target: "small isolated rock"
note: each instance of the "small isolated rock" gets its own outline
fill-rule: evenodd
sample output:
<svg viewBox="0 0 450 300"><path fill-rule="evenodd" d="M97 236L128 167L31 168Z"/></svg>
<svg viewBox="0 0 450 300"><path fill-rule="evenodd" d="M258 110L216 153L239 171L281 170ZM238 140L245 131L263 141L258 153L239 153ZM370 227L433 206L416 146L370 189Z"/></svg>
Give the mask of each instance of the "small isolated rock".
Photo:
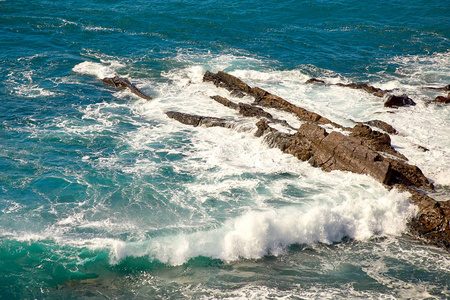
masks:
<svg viewBox="0 0 450 300"><path fill-rule="evenodd" d="M392 94L384 104L385 107L396 107L409 106L413 106L417 104L410 98L406 95L397 96L393 95Z"/></svg>
<svg viewBox="0 0 450 300"><path fill-rule="evenodd" d="M450 92L446 97L444 96L440 96L436 97L434 101L433 102L448 104L450 104Z"/></svg>
<svg viewBox="0 0 450 300"><path fill-rule="evenodd" d="M325 84L325 81L319 79L313 78L312 78L308 80L304 83L309 84Z"/></svg>
<svg viewBox="0 0 450 300"><path fill-rule="evenodd" d="M419 145L416 147L420 150L424 152L426 152L431 151L429 149L423 146Z"/></svg>

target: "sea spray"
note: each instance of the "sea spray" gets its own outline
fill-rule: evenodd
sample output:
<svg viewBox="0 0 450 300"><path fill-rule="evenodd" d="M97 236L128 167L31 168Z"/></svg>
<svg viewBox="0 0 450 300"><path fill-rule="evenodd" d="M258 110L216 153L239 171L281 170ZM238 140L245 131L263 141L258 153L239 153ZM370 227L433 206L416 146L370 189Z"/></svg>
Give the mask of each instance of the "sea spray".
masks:
<svg viewBox="0 0 450 300"><path fill-rule="evenodd" d="M319 242L329 244L342 241L345 237L363 241L374 237L387 235L398 236L406 230L406 224L417 212L417 208L407 200L408 195L393 190L375 200L362 199L358 197L346 199L329 199L325 201L316 202L303 206L286 207L279 209L271 209L260 211L250 211L237 218L225 222L223 226L212 230L152 239L135 243L114 242L111 252L111 262L116 263L129 256L146 256L171 265L177 265L185 263L191 259L200 256L209 257L229 261L261 258L266 255L280 255L286 252L287 247L294 244L310 244Z"/></svg>
<svg viewBox="0 0 450 300"><path fill-rule="evenodd" d="M394 146L433 181L443 199L448 199L449 159L448 106L426 103L441 93L419 87L448 85L449 31L446 1L311 2L273 1L270 6L248 1L204 2L200 6L194 1L122 1L118 2L28 1L0 1L0 40L0 75L5 85L0 86L0 299L80 298L253 299L270 298L351 299L448 298L449 254L401 234L414 209L403 194L387 190L369 177L341 172L324 172L266 145L249 131L184 126L166 117L164 111L175 110L225 118L251 130L257 119L244 119L235 112L211 100L212 95L231 97L227 91L201 81L206 71L225 71L345 126L354 126L353 121L385 120L400 132L390 137ZM414 108L384 109L384 99L344 87L304 84L311 76L329 83L365 83L401 94L406 93L418 103ZM117 91L100 82L103 77L123 76L155 99L148 103L126 91ZM297 128L303 123L286 113L270 109L270 113ZM231 98L235 102L253 103L253 97Z"/></svg>

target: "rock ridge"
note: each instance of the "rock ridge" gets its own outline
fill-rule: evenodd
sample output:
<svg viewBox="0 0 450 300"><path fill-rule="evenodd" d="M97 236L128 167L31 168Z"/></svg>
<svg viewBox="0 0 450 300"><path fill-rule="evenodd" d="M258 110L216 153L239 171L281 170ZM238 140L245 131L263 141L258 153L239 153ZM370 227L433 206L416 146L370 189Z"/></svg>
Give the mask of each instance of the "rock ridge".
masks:
<svg viewBox="0 0 450 300"><path fill-rule="evenodd" d="M389 135L372 129L366 124L358 123L352 128L346 128L318 114L297 106L258 87L251 87L236 77L221 71L214 73L207 71L204 77L204 81L211 82L218 87L227 89L232 96L241 97L246 95L253 96L255 100L253 104L235 103L222 96L211 96L213 100L235 110L244 117L255 117L259 119L256 124L255 136L262 137L269 147L277 148L326 171L339 170L368 175L382 183L388 188L394 188L411 193L410 200L419 207L419 214L408 224L410 234L426 242L450 249L450 201L438 202L427 195L426 191L434 189L433 185L424 175L418 167L407 163L407 158L398 152L392 147ZM228 128L233 128L233 121L219 118L199 116L176 112L165 112L170 117L190 126L218 126ZM263 107L268 107L292 113L305 122L293 133L283 132L271 127L269 123L279 123L287 127L291 126L287 122L273 118ZM377 120L369 122L384 127L385 131L393 134L397 131L388 124ZM340 130L328 132L324 125L330 126Z"/></svg>

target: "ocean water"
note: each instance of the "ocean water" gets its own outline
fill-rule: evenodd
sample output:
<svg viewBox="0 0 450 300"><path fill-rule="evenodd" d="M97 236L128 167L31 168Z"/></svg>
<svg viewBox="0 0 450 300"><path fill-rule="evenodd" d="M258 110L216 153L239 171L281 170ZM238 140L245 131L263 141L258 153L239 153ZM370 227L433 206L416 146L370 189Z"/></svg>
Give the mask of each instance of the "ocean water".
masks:
<svg viewBox="0 0 450 300"><path fill-rule="evenodd" d="M450 254L444 250L423 244L407 235L407 223L418 211L408 200L408 194L386 190L381 184L366 176L337 171L326 173L268 146L254 135L256 119L247 119L209 99L218 94L237 101L252 102L250 98L237 99L209 83L202 83L203 72L222 70L343 125L352 126L354 121L383 120L394 126L400 134L391 137L393 145L424 173L436 186L435 198L450 199L450 107L426 102L445 93L419 88L425 86L441 87L450 83L450 4L449 0L343 1L238 1L150 0L40 1L0 0L0 289L0 299L342 299L444 299L450 297ZM304 84L312 76L330 83L366 83L412 97L418 105L399 109L383 108L383 100L364 92L341 87ZM166 117L164 112L170 110L226 118L238 122L236 129L189 127ZM126 91L113 90L99 80L114 75L126 77L154 99L148 102ZM268 110L297 128L301 123L289 114Z"/></svg>

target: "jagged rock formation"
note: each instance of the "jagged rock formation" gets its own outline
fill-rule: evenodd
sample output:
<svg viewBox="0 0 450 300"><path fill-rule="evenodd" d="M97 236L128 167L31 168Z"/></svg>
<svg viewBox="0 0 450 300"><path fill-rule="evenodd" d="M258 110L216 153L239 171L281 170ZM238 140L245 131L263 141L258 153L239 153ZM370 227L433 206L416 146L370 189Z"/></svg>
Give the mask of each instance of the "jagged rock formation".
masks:
<svg viewBox="0 0 450 300"><path fill-rule="evenodd" d="M140 97L149 101L153 99L149 96L148 96L143 93L132 84L128 79L115 76L116 77L108 78L103 78L102 81L108 85L114 88L120 88L124 89L128 88L131 92Z"/></svg>
<svg viewBox="0 0 450 300"><path fill-rule="evenodd" d="M258 134L262 134L270 146L280 148L283 152L291 154L301 160L308 161L311 165L321 168L326 171L336 170L340 170L369 175L383 183L388 184L391 177L391 171L389 162L385 161L378 153L363 145L361 139L354 137L345 135L336 131L329 133L323 128L315 124L309 123L302 124L298 131L294 134L290 134L282 133L268 126L263 120L257 123L258 130Z"/></svg>
<svg viewBox="0 0 450 300"><path fill-rule="evenodd" d="M214 83L217 87L221 87L225 88L231 92L231 95L243 97L246 94L253 96L255 99L255 104L260 106L269 107L293 113L301 120L318 124L330 124L340 128L342 128L342 126L331 121L323 117L318 114L292 104L278 96L273 95L266 91L258 87L252 88L238 78L224 72L220 71L216 74L207 71L204 76L203 81L208 81Z"/></svg>
<svg viewBox="0 0 450 300"><path fill-rule="evenodd" d="M406 158L392 147L389 135L373 130L367 125L359 123L352 128L346 128L333 122L326 118L295 105L283 99L257 87L252 88L238 78L224 72L212 73L207 71L203 79L230 91L232 95L239 97L246 95L253 96L255 100L254 104L235 103L223 97L217 96L210 97L220 103L237 111L242 115L248 117L255 117L260 119L256 124L257 129L255 135L264 139L270 147L275 147L298 158L326 171L337 170L348 171L371 176L384 184L389 188L395 187L411 192L411 201L418 205L419 213L415 219L410 222L409 227L412 234L430 243L450 248L450 201L444 202L435 201L424 193L417 190L433 189L433 186L418 167L408 164ZM229 128L233 127L232 122L224 119L199 116L176 112L165 112L169 117L191 126L217 126ZM290 127L286 122L274 118L261 107L269 107L292 113L304 122L294 134L280 131L270 126L271 121ZM374 120L367 123L372 126L380 126L387 132L393 133L397 132L390 125L380 121ZM322 125L334 127L339 130L328 132Z"/></svg>
<svg viewBox="0 0 450 300"><path fill-rule="evenodd" d="M352 128L350 135L356 137L357 137L361 140L363 144L374 151L387 153L403 160L407 160L407 158L395 150L395 149L391 144L391 140L389 135L385 133L382 133L378 131L372 130L369 126L359 123Z"/></svg>

